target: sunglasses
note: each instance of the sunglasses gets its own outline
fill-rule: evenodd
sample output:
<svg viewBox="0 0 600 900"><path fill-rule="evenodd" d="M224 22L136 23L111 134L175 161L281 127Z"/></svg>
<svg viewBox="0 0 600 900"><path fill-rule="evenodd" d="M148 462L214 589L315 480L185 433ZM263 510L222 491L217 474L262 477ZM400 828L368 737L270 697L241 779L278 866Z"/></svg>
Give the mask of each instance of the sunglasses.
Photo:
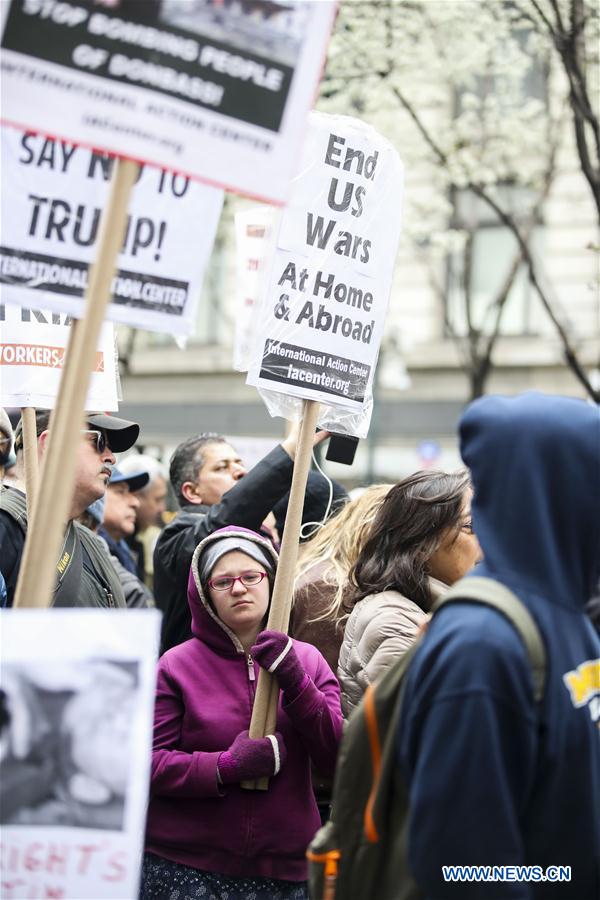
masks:
<svg viewBox="0 0 600 900"><path fill-rule="evenodd" d="M102 454L107 448L111 449L107 437L103 431L92 429L86 429L81 432L87 435L94 435L94 440L95 448L98 454Z"/></svg>
<svg viewBox="0 0 600 900"><path fill-rule="evenodd" d="M208 584L213 590L220 591L230 590L238 579L245 587L258 585L267 576L267 572L247 572L237 576L224 576L209 580Z"/></svg>

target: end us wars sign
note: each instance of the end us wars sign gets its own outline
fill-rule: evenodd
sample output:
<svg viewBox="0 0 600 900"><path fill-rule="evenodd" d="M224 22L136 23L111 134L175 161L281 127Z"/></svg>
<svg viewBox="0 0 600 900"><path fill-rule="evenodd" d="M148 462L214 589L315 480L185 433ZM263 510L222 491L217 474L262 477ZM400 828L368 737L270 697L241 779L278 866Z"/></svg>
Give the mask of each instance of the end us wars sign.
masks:
<svg viewBox="0 0 600 900"><path fill-rule="evenodd" d="M404 168L395 149L371 127L355 119L312 113L300 173L293 182L291 201L283 214L266 295L263 300L253 363L249 371L248 382L262 388L360 411L369 397L389 299L393 271L400 234Z"/></svg>

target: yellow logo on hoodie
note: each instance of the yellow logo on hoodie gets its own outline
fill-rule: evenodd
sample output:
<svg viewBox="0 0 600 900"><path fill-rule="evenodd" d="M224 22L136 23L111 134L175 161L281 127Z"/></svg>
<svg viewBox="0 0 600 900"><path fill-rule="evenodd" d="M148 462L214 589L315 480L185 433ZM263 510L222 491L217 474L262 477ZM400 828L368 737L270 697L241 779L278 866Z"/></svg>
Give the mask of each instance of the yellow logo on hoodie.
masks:
<svg viewBox="0 0 600 900"><path fill-rule="evenodd" d="M600 659L586 661L579 665L576 670L566 673L563 677L564 683L569 691L572 703L577 709L589 704L592 721L600 721Z"/></svg>

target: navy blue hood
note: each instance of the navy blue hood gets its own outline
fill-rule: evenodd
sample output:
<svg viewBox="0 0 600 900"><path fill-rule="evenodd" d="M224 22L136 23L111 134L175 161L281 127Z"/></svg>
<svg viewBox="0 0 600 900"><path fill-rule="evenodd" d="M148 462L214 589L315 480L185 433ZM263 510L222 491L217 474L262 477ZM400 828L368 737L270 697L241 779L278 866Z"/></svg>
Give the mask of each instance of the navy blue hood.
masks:
<svg viewBox="0 0 600 900"><path fill-rule="evenodd" d="M494 577L516 590L528 592L560 605L582 609L593 594L600 572L600 409L582 400L531 393L512 398L488 396L477 400L468 407L460 422L461 454L471 472L474 490L472 512L473 524L484 553L484 562L477 567L477 573Z"/></svg>

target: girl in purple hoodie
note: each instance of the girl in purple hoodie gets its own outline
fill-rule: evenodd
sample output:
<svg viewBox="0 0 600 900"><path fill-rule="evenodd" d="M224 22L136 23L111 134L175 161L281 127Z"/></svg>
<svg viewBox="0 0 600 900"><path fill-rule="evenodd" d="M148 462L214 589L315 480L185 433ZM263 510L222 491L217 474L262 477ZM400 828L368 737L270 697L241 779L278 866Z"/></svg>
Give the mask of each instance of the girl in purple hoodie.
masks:
<svg viewBox="0 0 600 900"><path fill-rule="evenodd" d="M193 556L188 586L193 638L167 652L159 661L155 715L150 798L141 895L142 900L192 900L303 900L307 898L305 850L321 822L311 788L310 761L321 772L333 774L342 728L339 685L316 647L264 629L278 557L269 542L252 531L230 525L201 541ZM252 740L248 735L259 665L274 674L281 689L275 734ZM268 791L244 791L239 782L269 776Z"/></svg>

